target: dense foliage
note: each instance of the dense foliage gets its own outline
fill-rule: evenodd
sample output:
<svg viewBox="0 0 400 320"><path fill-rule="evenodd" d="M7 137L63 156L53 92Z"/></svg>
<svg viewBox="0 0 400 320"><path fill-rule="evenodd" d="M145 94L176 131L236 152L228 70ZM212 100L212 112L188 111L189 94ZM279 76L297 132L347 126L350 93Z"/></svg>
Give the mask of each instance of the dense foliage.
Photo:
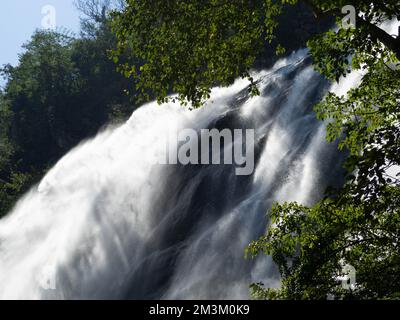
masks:
<svg viewBox="0 0 400 320"><path fill-rule="evenodd" d="M121 55L135 53L143 60L140 69L128 63L119 63L126 76L134 78L143 95L153 94L160 102L166 101L169 91L177 92L179 101L198 107L209 97L210 88L215 84L228 85L237 77L249 78L249 92L257 94L256 85L250 75L250 70L265 45L270 44L278 53L283 51L276 37L280 17L293 6L305 5L318 21L326 16L336 18L338 29L319 33L308 42L315 68L329 79L337 81L353 70L360 70L364 74L358 87L351 90L344 97L330 93L315 109L319 118L328 121L327 137L330 142L339 139L339 148L348 150L349 156L346 162L347 182L340 190L331 190L324 199L310 208L296 203L276 204L269 213L270 225L266 235L249 246L248 253L255 256L261 252L272 255L281 273L283 285L279 288L265 288L260 284L252 285L254 297L278 299L373 298L397 298L400 292L400 273L399 150L399 110L400 38L389 34L381 28L381 23L394 18L400 19L400 4L397 0L373 1L264 0L256 1L233 0L183 1L151 1L127 0L126 8L114 15L113 26L118 39L118 46L114 53L114 61L118 63ZM345 290L338 278L345 275L342 268L347 265L354 266L357 276L356 284ZM342 9L345 5L352 5L356 9L355 28L344 28Z"/></svg>
<svg viewBox="0 0 400 320"><path fill-rule="evenodd" d="M344 97L330 93L315 109L319 118L328 121L327 137L330 142L339 139L339 148L348 150L350 155L345 164L348 173L347 182L342 189L328 196L310 208L294 203L276 205L271 211L271 222L267 235L250 245L248 251L255 256L260 252L271 254L278 265L282 275L282 287L278 289L264 288L260 285L253 285L254 296L261 298L324 299L328 297L340 298L367 299L375 298L384 299L400 298L400 179L400 114L399 109L400 95L400 77L399 50L386 39L385 30L378 31L362 22L354 29L330 31L313 39L309 44L317 70L330 79L339 79L351 70L361 70L364 74L359 86L350 90ZM344 289L339 279L347 274L344 268L350 264L356 271L356 282L352 287ZM393 16L389 5L386 12L382 8L369 12L371 21L382 21ZM392 9L399 14L398 3Z"/></svg>
<svg viewBox="0 0 400 320"><path fill-rule="evenodd" d="M166 102L171 92L176 92L181 103L191 102L193 107L199 107L209 96L211 87L217 85L229 85L238 77L248 78L250 82L249 91L253 94L257 94L257 89L250 74L250 68L256 65L261 55L270 56L277 52L283 52L282 42L288 49L296 49L305 44L306 37L325 28L327 23L306 24L312 17L312 13L303 6L289 7L281 18L285 23L278 29L279 14L284 10L281 1L261 0L250 1L244 0L227 1L223 0L191 1L166 1L128 0L124 10L114 13L113 27L118 39L117 49L113 51L114 61L120 64L120 69L126 76L135 79L135 84L145 99L153 96L160 102ZM144 62L138 67L129 63L121 63L120 56L133 53Z"/></svg>

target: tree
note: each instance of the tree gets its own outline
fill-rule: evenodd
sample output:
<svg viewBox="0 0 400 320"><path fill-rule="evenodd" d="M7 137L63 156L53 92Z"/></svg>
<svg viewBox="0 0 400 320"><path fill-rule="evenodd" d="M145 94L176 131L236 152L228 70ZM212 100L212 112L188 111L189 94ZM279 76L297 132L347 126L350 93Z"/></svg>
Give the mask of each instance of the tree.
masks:
<svg viewBox="0 0 400 320"><path fill-rule="evenodd" d="M328 298L343 299L400 299L400 244L400 187L388 186L381 188L379 197L372 197L366 201L354 201L350 194L341 194L339 199L334 200L326 198L310 208L294 203L277 204L270 210L271 226L268 231L267 235L252 243L248 248L248 253L254 255L261 253L270 254L278 265L282 278L281 288L264 288L261 283L251 285L253 297L260 299L324 299ZM343 286L340 279L348 275L346 265L355 269L355 285L348 288Z"/></svg>
<svg viewBox="0 0 400 320"><path fill-rule="evenodd" d="M80 18L81 26L81 32L84 37L95 37L99 30L103 29L103 27L107 26L109 18L108 16L110 11L113 9L118 10L122 10L124 7L124 0L75 0L74 3L75 6L82 14Z"/></svg>
<svg viewBox="0 0 400 320"><path fill-rule="evenodd" d="M168 101L168 92L176 92L180 101L198 107L209 97L210 88L215 85L229 85L238 77L249 78L249 92L257 94L256 86L249 72L263 46L267 43L277 49L278 53L283 51L276 36L279 18L289 7L303 3L318 20L326 16L335 18L338 29L320 33L308 41L315 69L332 81L337 81L353 70L361 70L364 74L359 86L341 97L331 93L314 108L318 117L329 122L327 128L327 140L332 141L339 139L339 148L348 150L349 156L345 164L347 171L347 183L339 190L329 190L325 198L310 208L297 203L277 204L269 211L271 221L266 235L249 245L248 254L255 256L261 252L272 255L282 275L282 288L265 288L260 284L252 285L254 297L271 299L348 298L398 298L400 290L400 218L399 205L400 125L399 121L400 83L400 38L389 34L380 27L381 22L395 18L400 20L400 4L397 0L387 1L298 1L294 0L280 1L211 0L205 1L152 1L128 0L125 9L114 14L113 26L118 38L118 46L114 53L115 62L123 54L134 53L144 61L139 69L127 63L119 64L126 76L134 78L137 86L145 96L151 93L161 102ZM343 266L349 264L356 268L358 282L349 290L343 290L338 277L344 276ZM342 28L342 7L351 4L356 10L356 28Z"/></svg>
<svg viewBox="0 0 400 320"><path fill-rule="evenodd" d="M64 149L70 147L69 137L65 134L66 126L62 119L71 114L72 104L67 97L79 91L79 78L78 71L71 60L72 52L70 46L73 39L58 33L50 32L36 32L29 43L24 46L25 51L20 57L19 66L8 69L8 81L5 91L5 95L13 115L10 131L10 137L16 147L16 157L25 160L21 165L21 170L28 170L29 166L36 168L42 164L45 156L48 159L59 157Z"/></svg>
<svg viewBox="0 0 400 320"><path fill-rule="evenodd" d="M363 68L366 72L359 87L351 89L346 96L338 96L330 93L315 109L319 118L330 121L327 128L327 137L329 141L340 139L339 147L347 149L350 154L345 163L348 174L346 183L342 189L330 194L311 208L292 203L277 205L269 212L272 218L267 235L252 243L247 252L254 256L262 252L272 255L280 268L283 280L281 289L264 288L259 284L253 285L253 294L259 298L288 298L293 299L312 298L323 299L329 296L337 298L374 299L400 299L400 178L400 119L399 104L400 72L399 63L393 51L376 43L368 50L353 52L352 68ZM355 268L358 282L351 290L344 290L337 279L345 273L343 269L347 264ZM335 56L328 59L324 50L324 46L316 40L310 44L315 58L322 53L326 62L336 64ZM322 41L333 48L337 46L337 34L330 33ZM332 66L321 64L319 69L326 75L338 76L329 71ZM347 71L347 67L342 69L341 76Z"/></svg>
<svg viewBox="0 0 400 320"><path fill-rule="evenodd" d="M0 181L2 178L5 170L8 165L10 157L11 157L13 150L8 138L8 132L10 127L10 123L11 113L8 106L5 101L3 95L2 91L0 91Z"/></svg>

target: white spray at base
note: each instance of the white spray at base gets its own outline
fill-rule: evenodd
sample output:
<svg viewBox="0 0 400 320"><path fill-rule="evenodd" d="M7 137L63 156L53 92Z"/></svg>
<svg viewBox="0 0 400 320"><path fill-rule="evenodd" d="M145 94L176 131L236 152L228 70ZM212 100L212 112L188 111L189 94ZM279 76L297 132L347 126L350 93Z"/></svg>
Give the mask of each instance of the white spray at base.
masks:
<svg viewBox="0 0 400 320"><path fill-rule="evenodd" d="M328 145L325 141L324 125L316 119L311 111L313 104L319 100L327 88L327 83L311 69L305 51L300 51L287 59L281 60L270 71L257 73L254 77L259 80L260 97L248 98L246 80L238 80L231 87L214 89L209 103L201 109L190 111L175 104L158 105L152 102L135 111L129 121L120 127L108 130L75 148L59 161L36 187L21 199L12 212L0 221L0 299L122 299L126 298L175 299L249 298L249 283L262 281L269 286L279 286L279 275L270 258L265 256L252 260L244 260L244 250L247 244L265 232L267 210L274 201L295 200L309 205L321 197L326 186L337 181L340 174L340 158L334 144ZM235 176L233 165L153 165L165 148L162 138L172 126L177 129L190 128L255 128L256 146L256 166L252 176ZM346 82L335 89L339 91L357 81L357 76L352 75Z"/></svg>

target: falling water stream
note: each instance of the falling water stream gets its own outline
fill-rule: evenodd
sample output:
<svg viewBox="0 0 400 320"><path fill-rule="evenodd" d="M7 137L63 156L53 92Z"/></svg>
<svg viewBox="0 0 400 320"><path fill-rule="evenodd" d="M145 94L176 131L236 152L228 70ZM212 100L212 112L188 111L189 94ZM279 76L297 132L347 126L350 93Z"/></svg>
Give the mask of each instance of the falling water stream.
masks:
<svg viewBox="0 0 400 320"><path fill-rule="evenodd" d="M173 103L160 106L153 102L138 109L125 124L104 131L94 138L82 143L62 158L37 185L19 201L11 213L0 221L0 298L17 299L145 299L245 299L249 297L249 283L261 281L270 286L279 286L279 275L270 257L263 256L253 260L244 260L244 250L247 244L264 233L268 222L266 212L274 201L297 201L309 205L320 198L327 186L341 180L341 161L335 145L325 143L325 125L314 117L312 106L329 90L329 84L312 70L306 50L301 50L285 59L280 60L270 70L255 73L261 96L249 98L246 80L238 80L230 87L213 89L210 101L202 108L191 111ZM235 174L234 165L159 165L155 161L165 150L163 138L171 127L178 129L191 128L197 130L205 128L255 129L255 169L253 175L239 176ZM336 92L343 92L357 80L357 75L351 75L346 81L332 88ZM54 278L54 288L43 286L42 277L51 274Z"/></svg>

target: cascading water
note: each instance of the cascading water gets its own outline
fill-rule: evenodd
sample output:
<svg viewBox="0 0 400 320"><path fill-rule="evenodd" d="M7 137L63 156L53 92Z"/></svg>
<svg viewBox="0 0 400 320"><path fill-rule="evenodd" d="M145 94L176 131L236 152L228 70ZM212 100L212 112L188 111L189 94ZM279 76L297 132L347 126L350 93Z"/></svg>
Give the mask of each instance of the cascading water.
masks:
<svg viewBox="0 0 400 320"><path fill-rule="evenodd" d="M266 285L279 285L279 275L270 258L266 256L253 260L244 260L245 246L264 232L267 224L266 211L274 201L295 200L309 205L321 197L326 186L336 182L340 176L340 158L335 145L325 143L324 124L316 120L311 110L329 86L310 66L305 50L278 62L271 70L254 75L259 82L260 96L249 99L246 80L238 80L230 88L214 88L210 101L201 109L190 111L175 104L159 106L155 103L148 104L135 111L128 122L117 128L109 129L72 150L47 174L40 184L21 199L11 213L0 221L0 298L27 299L177 298L249 298L249 283L263 281ZM164 150L163 137L172 126L177 129L190 128L198 130L205 128L255 128L256 150L255 172L249 176L236 176L233 165L152 165ZM55 273L55 289L44 288L39 278L49 268ZM335 90L343 90L339 85Z"/></svg>

